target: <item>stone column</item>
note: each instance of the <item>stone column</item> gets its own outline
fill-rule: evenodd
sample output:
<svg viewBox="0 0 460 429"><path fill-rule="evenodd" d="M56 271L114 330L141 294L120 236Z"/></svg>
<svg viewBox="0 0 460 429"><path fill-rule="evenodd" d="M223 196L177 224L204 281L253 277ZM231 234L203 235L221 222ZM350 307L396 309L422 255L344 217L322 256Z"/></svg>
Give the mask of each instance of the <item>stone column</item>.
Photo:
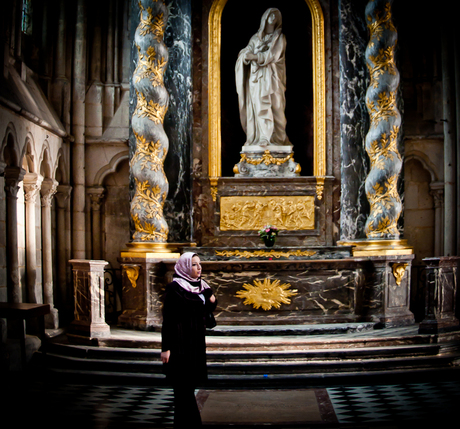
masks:
<svg viewBox="0 0 460 429"><path fill-rule="evenodd" d="M456 157L455 134L455 125L453 110L453 90L454 84L451 78L451 61L452 53L450 25L444 25L442 29L442 48L441 52L442 66L443 113L444 149L444 197L445 201L444 208L444 256L453 256L456 252L456 226L457 222L456 215Z"/></svg>
<svg viewBox="0 0 460 429"><path fill-rule="evenodd" d="M56 192L58 183L54 180L49 178L45 178L42 184L41 191L42 217L42 262L44 303L50 305L50 314L45 317L45 323L48 328L54 329L59 327L58 314L57 309L54 308L53 268L52 249L51 205L53 197Z"/></svg>
<svg viewBox="0 0 460 429"><path fill-rule="evenodd" d="M134 44L137 52L136 65L132 80L137 100L136 108L132 116L132 131L136 141L136 147L130 165L133 178L135 191L131 204L131 215L134 225L133 242L142 243L143 246L156 243L166 243L168 236L168 226L163 215L163 208L168 192L168 184L164 171L164 162L168 149L169 141L163 127L164 118L168 107L169 97L163 82L164 73L168 60L168 52L163 42L164 33L168 16L168 10L163 1L139 0L140 16L135 34Z"/></svg>
<svg viewBox="0 0 460 429"><path fill-rule="evenodd" d="M73 231L72 237L73 257L82 259L86 257L85 240L86 231L85 212L85 107L86 81L86 39L85 0L78 0L76 8L76 17L74 65L73 90L73 127L72 132L75 139L72 145L72 157L73 163L72 167L73 175L73 219L72 223Z"/></svg>
<svg viewBox="0 0 460 429"><path fill-rule="evenodd" d="M92 242L93 244L93 255L92 255L94 259L101 259L102 255L102 243L101 220L101 213L100 215L101 205L105 191L105 187L92 187L87 189L87 192L90 198L91 202L92 224L92 229L91 234L93 238Z"/></svg>
<svg viewBox="0 0 460 429"><path fill-rule="evenodd" d="M42 303L43 301L40 290L37 290L36 284L37 274L37 264L36 251L37 253L36 238L37 234L36 227L36 198L39 194L43 179L41 175L34 173L27 173L24 178L24 184L26 216L26 271L28 298L27 301L31 303Z"/></svg>
<svg viewBox="0 0 460 429"><path fill-rule="evenodd" d="M67 185L58 185L55 200L57 203L57 223L56 228L59 232L57 235L57 269L58 285L62 303L67 307L70 303L70 297L67 291L67 265L69 258L69 246L67 222L66 216L68 211L69 201L72 187Z"/></svg>
<svg viewBox="0 0 460 429"><path fill-rule="evenodd" d="M6 205L7 209L7 261L8 265L7 274L7 279L8 301L16 303L22 302L22 293L19 278L19 273L18 269L19 265L18 254L18 230L17 226L18 222L17 213L17 194L19 190L19 184L23 179L26 172L20 167L10 166L5 168L4 174L5 178Z"/></svg>
<svg viewBox="0 0 460 429"><path fill-rule="evenodd" d="M69 260L73 268L74 298L75 299L74 320L69 326L68 335L69 339L76 340L79 338L95 338L106 337L110 335L110 327L105 321L104 271L104 267L109 263L101 260Z"/></svg>
<svg viewBox="0 0 460 429"><path fill-rule="evenodd" d="M444 232L443 226L444 222L443 220L444 192L444 183L440 182L430 183L430 193L433 197L434 203L435 217L434 228L435 226L434 247L434 256L442 256L443 252Z"/></svg>
<svg viewBox="0 0 460 429"><path fill-rule="evenodd" d="M398 136L400 131L401 119L397 104L399 81L399 73L396 67L394 55L397 39L397 33L392 21L391 7L393 0L375 0L369 2L366 8L366 15L370 34L370 38L365 54L370 76L370 83L366 96L366 102L370 118L370 128L366 137L366 149L371 162L371 169L367 177L365 186L366 194L370 204L370 213L366 223L365 230L368 239L398 239L400 234L397 225L402 206L397 187L400 172L402 165L402 160L398 150Z"/></svg>

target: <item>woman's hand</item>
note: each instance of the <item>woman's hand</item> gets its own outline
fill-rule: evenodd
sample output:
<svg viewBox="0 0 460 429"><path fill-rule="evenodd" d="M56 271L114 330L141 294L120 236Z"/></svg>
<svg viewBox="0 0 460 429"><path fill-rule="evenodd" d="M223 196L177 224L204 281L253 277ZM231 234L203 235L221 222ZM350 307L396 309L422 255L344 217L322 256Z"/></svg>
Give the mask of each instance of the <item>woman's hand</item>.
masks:
<svg viewBox="0 0 460 429"><path fill-rule="evenodd" d="M161 353L161 359L162 363L167 363L169 362L170 354L170 350L162 352Z"/></svg>
<svg viewBox="0 0 460 429"><path fill-rule="evenodd" d="M209 299L211 303L214 303L216 301L216 297L213 295L211 295L210 299Z"/></svg>

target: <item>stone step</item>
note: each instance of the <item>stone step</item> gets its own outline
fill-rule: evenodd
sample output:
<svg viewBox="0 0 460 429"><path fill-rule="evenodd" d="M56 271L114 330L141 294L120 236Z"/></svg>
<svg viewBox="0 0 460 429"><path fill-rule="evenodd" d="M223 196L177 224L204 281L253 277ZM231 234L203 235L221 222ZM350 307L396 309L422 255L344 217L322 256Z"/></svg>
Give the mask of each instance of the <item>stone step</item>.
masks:
<svg viewBox="0 0 460 429"><path fill-rule="evenodd" d="M304 327L295 327L296 335L219 335L215 334L207 337L207 355L210 380L216 385L264 385L268 383L286 384L303 382L310 379L337 378L369 374L378 376L393 375L399 372L412 373L450 368L460 361L460 333L435 336L418 334L416 327L376 330L358 330L353 327L353 332L323 335L299 335L298 330L309 331ZM84 343L74 343L64 334L47 342L46 356L37 354L46 374L78 378L95 376L105 380L126 380L130 377L137 382L165 383L160 357L161 337L160 332L146 332L112 329L110 337ZM242 332L255 332L251 327L240 327ZM329 333L336 327L329 327Z"/></svg>

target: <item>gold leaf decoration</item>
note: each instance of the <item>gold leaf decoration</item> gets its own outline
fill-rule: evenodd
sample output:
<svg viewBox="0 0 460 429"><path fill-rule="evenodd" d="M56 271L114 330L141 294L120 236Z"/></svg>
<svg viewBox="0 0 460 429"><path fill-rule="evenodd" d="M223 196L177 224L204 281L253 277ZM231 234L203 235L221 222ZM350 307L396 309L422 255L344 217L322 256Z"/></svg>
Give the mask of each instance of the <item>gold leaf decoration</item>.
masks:
<svg viewBox="0 0 460 429"><path fill-rule="evenodd" d="M252 305L256 309L261 308L266 311L271 309L273 307L280 308L282 304L290 304L291 302L290 297L297 295L297 290L288 290L292 286L288 283L282 283L278 280L274 280L273 282L268 278L266 278L262 281L255 279L253 285L246 283L242 287L246 290L241 290L236 293L236 296L244 299L244 305Z"/></svg>
<svg viewBox="0 0 460 429"><path fill-rule="evenodd" d="M233 257L240 258L263 257L273 258L278 259L282 257L288 258L292 256L298 257L305 256L307 257L315 255L318 252L306 250L304 251L298 249L294 251L280 251L272 250L268 251L264 250L248 251L242 251L238 250L232 251L224 250L226 251L216 251L216 256Z"/></svg>

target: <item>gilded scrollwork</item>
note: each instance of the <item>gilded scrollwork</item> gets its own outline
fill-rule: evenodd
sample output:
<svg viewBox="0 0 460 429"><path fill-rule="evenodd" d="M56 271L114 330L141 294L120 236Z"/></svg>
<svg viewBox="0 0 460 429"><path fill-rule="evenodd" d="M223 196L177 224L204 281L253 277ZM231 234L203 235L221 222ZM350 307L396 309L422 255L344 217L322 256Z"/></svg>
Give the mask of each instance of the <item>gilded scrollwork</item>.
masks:
<svg viewBox="0 0 460 429"><path fill-rule="evenodd" d="M395 282L399 287L401 283L404 276L406 272L406 269L409 264L407 263L394 263L392 267L393 274L395 278Z"/></svg>
<svg viewBox="0 0 460 429"><path fill-rule="evenodd" d="M244 299L244 305L251 305L256 309L261 308L266 311L274 307L279 309L282 304L290 304L291 302L290 297L297 295L297 290L288 290L292 286L288 283L281 284L280 280L273 280L266 278L262 281L255 279L252 285L247 283L243 284L244 290L237 291L236 297Z"/></svg>
<svg viewBox="0 0 460 429"><path fill-rule="evenodd" d="M315 209L313 196L298 196L272 197L268 196L256 197L247 196L243 197L221 197L220 224L221 230L258 230L267 224L277 225L278 229L291 230L301 230L314 229L314 211Z"/></svg>
<svg viewBox="0 0 460 429"><path fill-rule="evenodd" d="M314 251L306 250L304 251L299 249L294 251L277 251L272 249L268 251L266 250L245 251L237 250L232 251L228 250L220 251L216 251L216 256L229 257L243 258L247 259L255 257L260 258L262 257L279 259L279 258L302 257L309 257L313 256L318 252Z"/></svg>
<svg viewBox="0 0 460 429"><path fill-rule="evenodd" d="M273 157L268 149L267 149L261 157L254 158L247 156L244 152L241 156L240 162L246 162L252 165L258 165L262 163L266 165L274 164L275 165L280 165L286 163L290 159L294 157L292 153L282 158Z"/></svg>
<svg viewBox="0 0 460 429"><path fill-rule="evenodd" d="M125 273L133 288L137 288L137 280L139 275L140 267L141 266L133 265L123 265L122 267L123 269L124 274Z"/></svg>

